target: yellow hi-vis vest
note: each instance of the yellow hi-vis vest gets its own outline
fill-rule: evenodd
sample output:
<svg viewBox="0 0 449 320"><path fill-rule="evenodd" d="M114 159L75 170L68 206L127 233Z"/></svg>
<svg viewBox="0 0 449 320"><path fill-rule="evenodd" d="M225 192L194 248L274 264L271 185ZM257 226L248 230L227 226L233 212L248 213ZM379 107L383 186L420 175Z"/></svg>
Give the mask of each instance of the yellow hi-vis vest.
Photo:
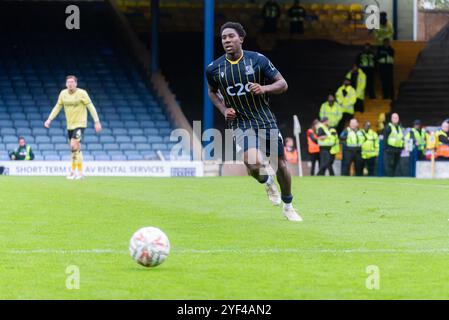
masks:
<svg viewBox="0 0 449 320"><path fill-rule="evenodd" d="M347 113L353 115L354 113L354 106L357 100L357 94L355 90L352 86L347 86L343 85L337 90L336 97L337 103L341 106L342 110L343 113ZM342 93L345 89L347 93L346 96Z"/></svg>
<svg viewBox="0 0 449 320"><path fill-rule="evenodd" d="M329 130L333 139L334 143L335 144L331 147L330 152L333 155L335 155L339 153L340 151L340 143L337 131L333 128L332 128Z"/></svg>
<svg viewBox="0 0 449 320"><path fill-rule="evenodd" d="M365 159L370 159L376 157L378 157L379 153L379 141L378 134L374 131L371 129L369 129L368 132L362 131L365 135L365 139L362 145L362 158Z"/></svg>
<svg viewBox="0 0 449 320"><path fill-rule="evenodd" d="M418 150L423 151L425 150L426 146L426 139L427 133L424 128L420 131L414 128L411 128L410 132L407 134L406 139L407 140L411 140L411 134L409 133L413 132L414 137L416 141L418 144Z"/></svg>
<svg viewBox="0 0 449 320"><path fill-rule="evenodd" d="M346 145L348 147L361 147L363 143L365 138L363 134L363 132L359 131L361 130L355 131L349 127L347 129L348 136L347 134Z"/></svg>
<svg viewBox="0 0 449 320"><path fill-rule="evenodd" d="M26 153L25 160L30 160L31 157L30 156L31 147L27 145L26 148Z"/></svg>
<svg viewBox="0 0 449 320"><path fill-rule="evenodd" d="M322 128L326 135L326 139L320 140L319 138L318 142L318 145L321 147L332 147L334 144L334 139L328 127L322 124L321 123L318 127L318 128Z"/></svg>
<svg viewBox="0 0 449 320"><path fill-rule="evenodd" d="M399 148L403 148L404 146L404 137L402 128L400 126L396 127L391 123L389 123L390 129L391 127L391 132L387 140L387 144L392 147Z"/></svg>
<svg viewBox="0 0 449 320"><path fill-rule="evenodd" d="M329 121L329 127L337 127L342 118L343 114L342 113L341 106L336 102L334 102L333 106L330 106L329 102L326 102L321 105L320 112L319 117L320 115L320 119L327 117Z"/></svg>
<svg viewBox="0 0 449 320"><path fill-rule="evenodd" d="M359 68L358 71L357 81L357 85L356 90L357 98L363 100L365 99L365 92L367 80L366 75L363 70ZM351 71L346 75L346 79L351 80L352 76L352 72Z"/></svg>

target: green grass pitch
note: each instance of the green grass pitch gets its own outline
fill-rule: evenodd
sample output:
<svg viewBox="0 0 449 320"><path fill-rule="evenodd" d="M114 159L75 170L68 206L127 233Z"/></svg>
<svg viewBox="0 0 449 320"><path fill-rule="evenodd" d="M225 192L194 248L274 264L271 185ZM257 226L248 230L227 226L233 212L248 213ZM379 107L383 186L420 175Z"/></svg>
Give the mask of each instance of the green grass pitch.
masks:
<svg viewBox="0 0 449 320"><path fill-rule="evenodd" d="M285 221L280 209L269 204L262 186L247 177L225 178L183 178L159 179L137 178L88 178L83 181L70 181L57 177L0 177L0 299L404 299L449 298L449 197L449 181L423 181L412 179L294 178L295 202L305 220L301 224ZM171 242L172 251L166 262L157 268L147 269L136 264L127 253L129 237L142 226L156 226L165 231ZM66 289L66 267L76 265L80 273L80 289ZM368 266L377 266L379 270L379 289L369 290L366 285Z"/></svg>

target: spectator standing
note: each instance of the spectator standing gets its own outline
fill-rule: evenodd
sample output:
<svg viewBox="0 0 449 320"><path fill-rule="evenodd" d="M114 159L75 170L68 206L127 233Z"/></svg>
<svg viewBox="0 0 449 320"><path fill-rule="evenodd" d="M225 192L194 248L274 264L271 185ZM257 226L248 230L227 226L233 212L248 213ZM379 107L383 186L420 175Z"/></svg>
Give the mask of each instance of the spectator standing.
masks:
<svg viewBox="0 0 449 320"><path fill-rule="evenodd" d="M304 34L304 21L306 17L306 12L304 8L300 5L300 1L299 0L295 0L293 5L288 11L288 15L290 19L290 33L293 34Z"/></svg>
<svg viewBox="0 0 449 320"><path fill-rule="evenodd" d="M356 102L354 106L354 110L360 112L364 113L364 104L366 85L367 81L366 76L362 69L356 64L354 64L352 70L346 75L346 79L349 79L351 82L351 86L356 89L357 98Z"/></svg>
<svg viewBox="0 0 449 320"><path fill-rule="evenodd" d="M375 86L375 74L376 60L376 56L371 47L370 43L366 43L363 51L359 55L357 61L358 64L365 74L366 76L366 85L365 92L369 97L371 99L376 99Z"/></svg>
<svg viewBox="0 0 449 320"><path fill-rule="evenodd" d="M422 127L422 122L418 119L414 121L414 127L410 129L409 133L406 136L406 140L409 141L411 140L414 147L414 148L418 150L418 160L424 160L425 158L426 146L426 140L427 134L426 130Z"/></svg>
<svg viewBox="0 0 449 320"><path fill-rule="evenodd" d="M341 122L343 127L349 119L350 120L354 115L354 106L357 101L357 94L355 90L351 85L351 80L345 79L343 84L337 91L336 95L336 99L337 103L341 106L342 114L343 114Z"/></svg>
<svg viewBox="0 0 449 320"><path fill-rule="evenodd" d="M365 138L363 132L359 129L359 125L357 119L351 119L349 126L341 133L340 138L344 145L343 151L342 168L342 176L350 176L350 168L353 162L355 165L356 176L363 176L363 163L361 151L361 148Z"/></svg>
<svg viewBox="0 0 449 320"><path fill-rule="evenodd" d="M311 162L311 175L314 176L315 174L315 167L317 163L318 165L318 169L319 171L320 163L320 148L318 144L317 136L316 132L320 123L317 119L315 120L314 120L310 128L306 131L307 139L308 151Z"/></svg>
<svg viewBox="0 0 449 320"><path fill-rule="evenodd" d="M340 105L336 102L335 103L335 98L333 94L329 94L328 99L326 102L321 105L319 115L320 119L324 118L328 118L329 122L329 127L336 128L338 128L339 124L340 123L343 116L342 109Z"/></svg>
<svg viewBox="0 0 449 320"><path fill-rule="evenodd" d="M317 135L318 142L320 149L320 169L318 173L319 176L324 176L328 169L330 175L333 176L335 175L333 168L333 163L335 159L335 154L339 152L337 146L339 145L338 136L336 130L329 128L329 123L327 118L323 118L318 126Z"/></svg>
<svg viewBox="0 0 449 320"><path fill-rule="evenodd" d="M281 13L281 9L277 1L273 0L269 0L264 5L262 10L262 14L264 21L263 33L275 33L277 30L277 26L279 18Z"/></svg>
<svg viewBox="0 0 449 320"><path fill-rule="evenodd" d="M398 113L393 113L391 116L391 122L385 127L384 136L384 162L385 174L390 177L394 177L398 166L400 161L401 154L404 148L404 138L403 129L400 124L400 119Z"/></svg>
<svg viewBox="0 0 449 320"><path fill-rule="evenodd" d="M379 68L380 77L382 85L383 99L394 99L394 64L395 50L391 46L388 38L384 40L383 45L378 48L377 56L377 60Z"/></svg>
<svg viewBox="0 0 449 320"><path fill-rule="evenodd" d="M438 160L441 161L449 161L449 122L445 121L442 124L441 129L440 129L435 133L436 147L436 155Z"/></svg>
<svg viewBox="0 0 449 320"><path fill-rule="evenodd" d="M389 39L393 39L394 35L394 30L392 24L388 21L388 17L386 12L381 12L380 15L380 24L378 29L373 29L375 39L377 44L377 45L381 46L382 45L384 40L388 38Z"/></svg>
<svg viewBox="0 0 449 320"><path fill-rule="evenodd" d="M375 174L376 170L376 165L379 153L379 139L378 134L371 128L371 124L368 120L364 125L364 129L361 131L364 135L364 141L362 144L361 150L363 162L364 162L363 167L368 169L368 176L372 177L377 175Z"/></svg>

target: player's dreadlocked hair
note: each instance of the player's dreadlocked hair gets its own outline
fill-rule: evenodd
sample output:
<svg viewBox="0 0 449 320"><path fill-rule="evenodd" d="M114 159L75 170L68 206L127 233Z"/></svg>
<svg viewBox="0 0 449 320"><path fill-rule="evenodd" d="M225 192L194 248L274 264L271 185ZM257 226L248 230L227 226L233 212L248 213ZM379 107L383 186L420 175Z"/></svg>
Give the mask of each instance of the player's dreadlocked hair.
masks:
<svg viewBox="0 0 449 320"><path fill-rule="evenodd" d="M224 29L229 28L234 29L240 37L244 38L246 36L246 32L244 28L240 23L236 22L227 22L223 24L220 29L220 37L223 32Z"/></svg>

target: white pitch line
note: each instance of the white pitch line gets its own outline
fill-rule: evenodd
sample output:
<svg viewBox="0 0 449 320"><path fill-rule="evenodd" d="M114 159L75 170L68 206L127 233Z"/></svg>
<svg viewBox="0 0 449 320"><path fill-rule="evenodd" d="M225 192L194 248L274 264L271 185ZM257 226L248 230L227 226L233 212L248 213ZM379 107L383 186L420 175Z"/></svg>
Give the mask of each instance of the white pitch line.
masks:
<svg viewBox="0 0 449 320"><path fill-rule="evenodd" d="M170 253L177 254L187 254L191 253L196 254L218 254L222 253L239 254L258 254L281 253L295 253L299 254L304 253L320 253L343 254L364 254L375 253L398 254L406 253L415 254L449 253L449 248L421 249L366 249L362 248L350 249L306 249L294 248L272 249L228 249L211 249L207 250L195 249L173 249ZM79 254L127 254L128 250L102 249L82 249L74 250L52 249L35 249L33 250L10 250L6 252L9 254Z"/></svg>

